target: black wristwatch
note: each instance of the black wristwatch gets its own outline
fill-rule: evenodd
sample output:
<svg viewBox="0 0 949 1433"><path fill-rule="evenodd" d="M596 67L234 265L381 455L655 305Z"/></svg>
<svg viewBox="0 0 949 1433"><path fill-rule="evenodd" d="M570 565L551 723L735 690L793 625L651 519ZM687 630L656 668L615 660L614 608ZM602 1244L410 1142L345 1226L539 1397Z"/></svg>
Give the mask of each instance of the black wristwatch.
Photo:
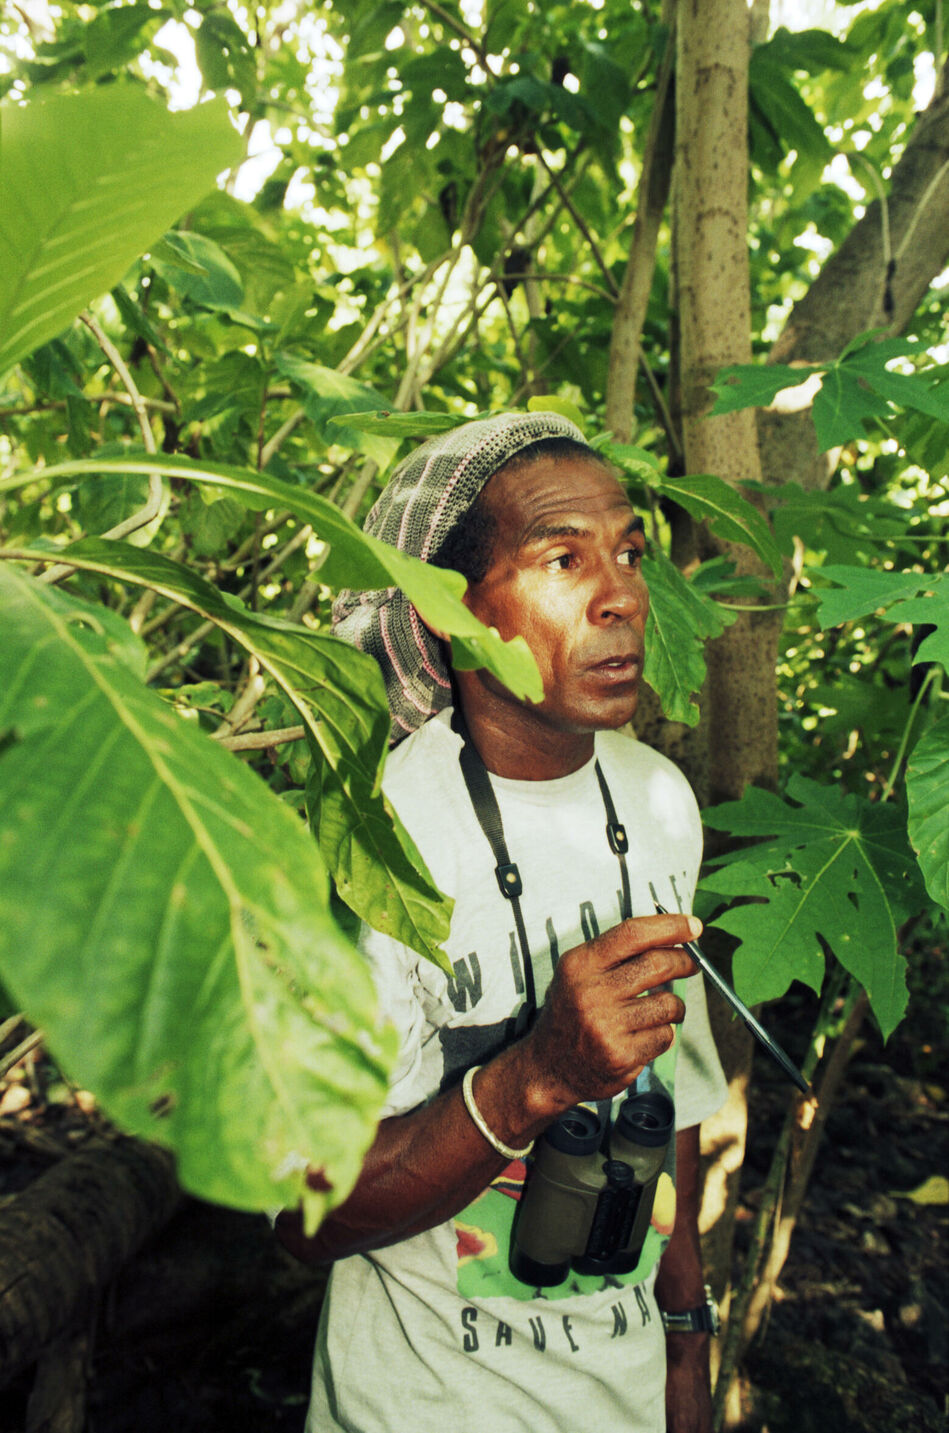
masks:
<svg viewBox="0 0 949 1433"><path fill-rule="evenodd" d="M701 1306L686 1311L670 1313L660 1309L663 1327L666 1332L709 1333L714 1337L718 1335L721 1325L719 1310L710 1288L707 1284L705 1290L705 1302Z"/></svg>

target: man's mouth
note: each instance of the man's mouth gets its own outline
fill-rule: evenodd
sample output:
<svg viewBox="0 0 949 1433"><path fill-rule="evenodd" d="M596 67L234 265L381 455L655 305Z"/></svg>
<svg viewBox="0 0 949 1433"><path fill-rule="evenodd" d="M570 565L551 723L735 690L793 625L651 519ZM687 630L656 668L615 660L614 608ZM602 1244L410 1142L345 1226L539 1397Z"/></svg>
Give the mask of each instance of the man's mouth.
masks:
<svg viewBox="0 0 949 1433"><path fill-rule="evenodd" d="M610 680L617 681L628 681L638 676L641 666L641 656L637 653L621 653L609 657L590 666L589 670Z"/></svg>

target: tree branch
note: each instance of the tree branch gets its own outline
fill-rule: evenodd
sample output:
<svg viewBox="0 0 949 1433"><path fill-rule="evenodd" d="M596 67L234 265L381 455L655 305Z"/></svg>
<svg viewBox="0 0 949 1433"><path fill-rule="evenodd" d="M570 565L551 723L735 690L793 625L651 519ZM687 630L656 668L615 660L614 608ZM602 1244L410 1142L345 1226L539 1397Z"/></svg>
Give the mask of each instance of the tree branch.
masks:
<svg viewBox="0 0 949 1433"><path fill-rule="evenodd" d="M303 725L243 733L233 736L221 735L217 732L212 735L219 745L233 751L250 750L261 750L303 739L307 732Z"/></svg>

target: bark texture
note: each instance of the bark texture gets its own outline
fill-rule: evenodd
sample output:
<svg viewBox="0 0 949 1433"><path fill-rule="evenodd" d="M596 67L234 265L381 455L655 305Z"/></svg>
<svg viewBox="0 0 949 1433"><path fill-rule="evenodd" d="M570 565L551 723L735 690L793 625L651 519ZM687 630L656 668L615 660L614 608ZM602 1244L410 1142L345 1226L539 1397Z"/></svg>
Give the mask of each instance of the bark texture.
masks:
<svg viewBox="0 0 949 1433"><path fill-rule="evenodd" d="M122 1137L68 1156L36 1180L0 1212L0 1388L40 1356L49 1345L90 1317L97 1295L147 1239L168 1221L181 1199L170 1154L156 1147Z"/></svg>
<svg viewBox="0 0 949 1433"><path fill-rule="evenodd" d="M917 120L899 162L894 167L885 203L876 197L793 310L768 359L770 363L821 362L836 358L849 341L875 327L899 333L907 328L930 285L949 262L949 96L939 86L932 102ZM792 480L810 489L827 487L836 463L836 454L818 454L810 409L796 413L760 412L758 423L764 481L776 484Z"/></svg>
<svg viewBox="0 0 949 1433"><path fill-rule="evenodd" d="M681 0L677 14L678 43L675 200L677 284L681 341L682 427L687 473L714 473L733 484L762 479L754 414L749 410L709 419L712 400L709 385L722 366L751 362L751 316L747 232L747 122L749 19L745 0ZM712 800L738 799L748 783L774 786L777 768L777 738L775 664L778 625L771 615L743 616L708 648L709 675L705 695L710 728L709 793ZM734 559L738 570L767 575L747 549L706 538L702 545L704 556L722 553Z"/></svg>

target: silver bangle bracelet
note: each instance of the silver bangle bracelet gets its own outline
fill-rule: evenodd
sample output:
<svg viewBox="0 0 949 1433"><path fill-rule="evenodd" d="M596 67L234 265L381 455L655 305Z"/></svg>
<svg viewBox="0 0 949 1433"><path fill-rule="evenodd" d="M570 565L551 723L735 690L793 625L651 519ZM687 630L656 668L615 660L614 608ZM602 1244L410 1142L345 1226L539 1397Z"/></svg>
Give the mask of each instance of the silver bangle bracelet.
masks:
<svg viewBox="0 0 949 1433"><path fill-rule="evenodd" d="M462 1088L464 1104L471 1119L486 1141L500 1154L511 1161L525 1158L533 1148L533 1139L524 1149L515 1149L505 1144L491 1131L476 1104L473 1091L473 1081L475 1074L483 1067L479 1065L469 1068L464 1077Z"/></svg>

